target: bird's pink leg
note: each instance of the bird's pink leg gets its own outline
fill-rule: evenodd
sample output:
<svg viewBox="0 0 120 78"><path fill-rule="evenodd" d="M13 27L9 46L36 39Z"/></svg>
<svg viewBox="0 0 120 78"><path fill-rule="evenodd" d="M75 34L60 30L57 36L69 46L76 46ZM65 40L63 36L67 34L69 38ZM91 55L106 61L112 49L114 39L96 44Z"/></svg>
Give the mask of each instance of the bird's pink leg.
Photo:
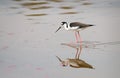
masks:
<svg viewBox="0 0 120 78"><path fill-rule="evenodd" d="M77 31L78 35L81 45L82 43L82 39L81 39L79 31L78 32Z"/></svg>
<svg viewBox="0 0 120 78"><path fill-rule="evenodd" d="M78 39L77 32L75 32L76 42L78 43L79 42Z"/></svg>
<svg viewBox="0 0 120 78"><path fill-rule="evenodd" d="M78 54L78 60L82 51L82 47L80 45L80 50Z"/></svg>
<svg viewBox="0 0 120 78"><path fill-rule="evenodd" d="M78 30L78 35L80 42L80 52L78 53L78 57L79 59L82 49L82 39L81 39L79 31Z"/></svg>
<svg viewBox="0 0 120 78"><path fill-rule="evenodd" d="M75 49L77 50L75 57L77 60L77 56L78 54L79 48Z"/></svg>

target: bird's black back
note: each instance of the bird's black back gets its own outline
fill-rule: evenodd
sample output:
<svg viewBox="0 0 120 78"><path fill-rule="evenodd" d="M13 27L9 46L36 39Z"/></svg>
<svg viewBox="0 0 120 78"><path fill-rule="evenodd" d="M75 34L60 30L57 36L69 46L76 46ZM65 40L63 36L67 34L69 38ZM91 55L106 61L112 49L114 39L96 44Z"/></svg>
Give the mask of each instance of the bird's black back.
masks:
<svg viewBox="0 0 120 78"><path fill-rule="evenodd" d="M79 26L79 28L85 28L91 26L95 26L91 24L86 24L78 22L72 22L71 24L70 22L70 27L74 27Z"/></svg>

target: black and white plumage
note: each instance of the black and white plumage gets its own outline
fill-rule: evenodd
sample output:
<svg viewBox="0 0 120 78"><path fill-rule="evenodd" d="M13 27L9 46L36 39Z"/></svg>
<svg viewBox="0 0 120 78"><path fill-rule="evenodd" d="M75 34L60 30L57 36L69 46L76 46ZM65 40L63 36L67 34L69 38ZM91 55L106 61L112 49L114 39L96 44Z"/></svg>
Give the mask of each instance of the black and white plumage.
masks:
<svg viewBox="0 0 120 78"><path fill-rule="evenodd" d="M63 25L59 27L56 31L56 32L62 28L62 26L67 30L79 31L88 27L93 26L95 25L90 24L86 24L78 22L73 22L69 24L66 22L61 22L61 25Z"/></svg>

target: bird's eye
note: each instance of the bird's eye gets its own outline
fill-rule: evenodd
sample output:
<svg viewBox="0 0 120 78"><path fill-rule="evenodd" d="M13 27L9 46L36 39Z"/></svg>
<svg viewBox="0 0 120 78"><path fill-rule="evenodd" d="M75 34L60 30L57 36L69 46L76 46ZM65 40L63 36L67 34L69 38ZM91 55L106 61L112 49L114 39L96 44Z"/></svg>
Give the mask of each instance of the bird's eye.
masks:
<svg viewBox="0 0 120 78"><path fill-rule="evenodd" d="M63 25L63 23L60 24Z"/></svg>

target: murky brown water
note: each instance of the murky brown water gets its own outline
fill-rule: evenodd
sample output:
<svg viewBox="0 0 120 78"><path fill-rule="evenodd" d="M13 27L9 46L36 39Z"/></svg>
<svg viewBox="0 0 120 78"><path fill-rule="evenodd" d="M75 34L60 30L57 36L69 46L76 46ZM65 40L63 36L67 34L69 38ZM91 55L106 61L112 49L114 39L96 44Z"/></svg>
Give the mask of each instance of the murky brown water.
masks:
<svg viewBox="0 0 120 78"><path fill-rule="evenodd" d="M120 76L119 72L120 72L119 66L120 64L119 60L120 50L120 42L119 29L120 29L119 25L120 15L119 17L120 11L119 12L120 4L119 6L120 0L1 0L0 5L0 61L0 78L37 78L119 78ZM64 67L61 66L60 63L56 57L57 55L63 59L71 58L74 59L76 51L76 48L80 47L80 44L76 44L75 41L74 33L67 31L62 28L58 33L54 33L60 25L63 20L69 23L74 21L86 23L90 24L94 24L95 26L84 30L80 32L83 42L83 47L82 52L79 58L83 60L87 63L93 66L96 69L78 68L71 68L70 66ZM79 62L73 62L76 64Z"/></svg>

